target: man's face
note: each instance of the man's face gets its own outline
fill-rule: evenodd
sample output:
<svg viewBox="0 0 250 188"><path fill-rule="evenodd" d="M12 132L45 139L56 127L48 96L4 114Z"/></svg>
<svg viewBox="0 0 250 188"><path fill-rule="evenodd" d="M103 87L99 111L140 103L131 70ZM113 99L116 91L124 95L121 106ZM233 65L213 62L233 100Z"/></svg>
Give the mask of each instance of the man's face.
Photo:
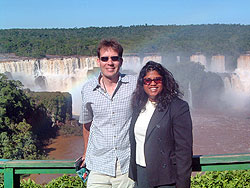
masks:
<svg viewBox="0 0 250 188"><path fill-rule="evenodd" d="M122 64L122 58L117 55L119 54L110 47L107 48L101 48L100 53L100 58L97 59L98 64L100 67L102 73L104 77L108 78L109 79L114 79L118 78L119 74L119 71Z"/></svg>

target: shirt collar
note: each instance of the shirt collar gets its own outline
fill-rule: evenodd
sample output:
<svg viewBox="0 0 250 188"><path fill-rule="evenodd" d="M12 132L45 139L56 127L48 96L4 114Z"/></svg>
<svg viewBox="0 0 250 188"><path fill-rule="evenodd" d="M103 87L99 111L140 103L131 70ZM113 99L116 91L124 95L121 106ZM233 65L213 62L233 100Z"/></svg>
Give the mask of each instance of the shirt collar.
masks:
<svg viewBox="0 0 250 188"><path fill-rule="evenodd" d="M101 71L99 74L99 75L94 78L93 87L93 91L101 87L100 83L99 82L100 79L102 75ZM118 84L119 82L124 83L129 83L129 80L127 76L125 75L127 74L123 74L119 72L119 75Z"/></svg>

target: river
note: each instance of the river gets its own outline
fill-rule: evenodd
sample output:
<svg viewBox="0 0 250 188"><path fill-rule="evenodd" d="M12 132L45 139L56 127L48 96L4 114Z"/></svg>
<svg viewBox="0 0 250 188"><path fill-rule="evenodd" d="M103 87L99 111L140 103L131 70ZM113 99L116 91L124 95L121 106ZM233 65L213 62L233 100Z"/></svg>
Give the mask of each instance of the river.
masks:
<svg viewBox="0 0 250 188"><path fill-rule="evenodd" d="M58 136L54 139L53 139L51 144L47 146L46 150L47 150L50 159L62 159L60 160L68 159L72 159L72 160L76 159L81 156L82 156L83 152L83 137L81 136ZM62 175L63 174L53 174L49 175L45 174L40 175L38 174L33 174L28 177L24 178L27 180L28 178L33 179L36 183L41 184L45 184L53 179Z"/></svg>
<svg viewBox="0 0 250 188"><path fill-rule="evenodd" d="M193 141L194 139L193 147L194 155L220 154L231 153L243 153L250 152L250 144L249 140L250 132L250 113L246 112L239 113L235 112L227 113L217 112L199 109L199 110L192 111L193 129ZM59 136L54 139L52 143L48 146L49 156L52 159L75 159L82 155L83 151L83 138L80 136ZM40 184L45 183L56 177L60 175L32 175L29 177L33 179Z"/></svg>

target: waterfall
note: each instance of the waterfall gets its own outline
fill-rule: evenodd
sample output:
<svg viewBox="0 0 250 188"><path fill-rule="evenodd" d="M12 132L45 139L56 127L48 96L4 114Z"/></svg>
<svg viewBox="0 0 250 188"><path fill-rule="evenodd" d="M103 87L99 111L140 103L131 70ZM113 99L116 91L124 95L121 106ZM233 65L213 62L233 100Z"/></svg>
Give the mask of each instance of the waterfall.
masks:
<svg viewBox="0 0 250 188"><path fill-rule="evenodd" d="M142 65L144 66L148 61L154 61L158 63L162 63L162 57L158 55L152 55L150 56L145 56L142 61Z"/></svg>
<svg viewBox="0 0 250 188"><path fill-rule="evenodd" d="M225 71L225 56L221 55L216 55L218 56L212 56L210 70L211 72L224 73Z"/></svg>
<svg viewBox="0 0 250 188"><path fill-rule="evenodd" d="M73 104L73 113L80 113L74 106L75 103L78 107L81 87L91 72L97 72L93 71L98 67L96 57L84 56L73 56L67 57L65 56L61 57L57 57L40 59L28 58L5 59L1 59L0 64L0 73L6 73L9 77L22 82L25 87L35 91L56 91L69 92L72 94ZM225 73L226 58L222 55L214 56L212 58L210 71L220 74L227 74L226 79L224 75L223 79L225 86L226 92L230 92L230 95L245 95L246 99L250 97L250 54L243 54L237 60L237 67L234 71ZM139 54L130 54L123 57L124 61L122 67L121 72L134 73L138 73L143 65L150 60L162 63L162 59L161 55L147 54L149 56L139 56ZM190 61L198 62L205 66L206 70L210 68L205 56L200 53L190 56ZM191 84L189 81L187 89L187 97L186 99L192 109L193 106ZM178 56L176 60L181 59ZM229 100L231 100L230 96Z"/></svg>

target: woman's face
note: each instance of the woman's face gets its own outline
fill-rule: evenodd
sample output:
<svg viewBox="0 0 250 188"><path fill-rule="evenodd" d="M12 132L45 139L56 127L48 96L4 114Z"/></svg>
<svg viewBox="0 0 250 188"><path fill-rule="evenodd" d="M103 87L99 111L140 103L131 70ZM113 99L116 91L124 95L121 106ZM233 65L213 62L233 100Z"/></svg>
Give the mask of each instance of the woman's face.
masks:
<svg viewBox="0 0 250 188"><path fill-rule="evenodd" d="M163 88L162 81L163 78L162 77L157 71L153 70L154 71L149 71L143 79L143 86L144 90L148 96L150 101L156 101L156 98L158 94L160 94Z"/></svg>

